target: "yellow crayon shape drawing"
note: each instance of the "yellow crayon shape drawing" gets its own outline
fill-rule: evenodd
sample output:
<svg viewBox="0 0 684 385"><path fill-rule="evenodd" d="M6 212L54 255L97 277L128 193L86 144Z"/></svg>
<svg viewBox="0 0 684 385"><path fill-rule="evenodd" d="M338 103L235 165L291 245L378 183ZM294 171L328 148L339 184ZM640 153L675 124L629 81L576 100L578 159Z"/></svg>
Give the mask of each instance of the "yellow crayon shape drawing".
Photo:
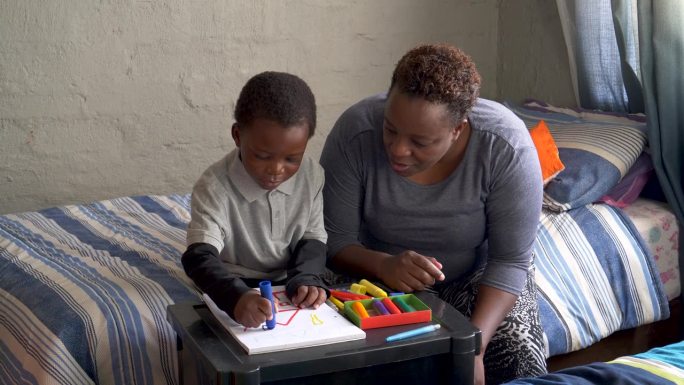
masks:
<svg viewBox="0 0 684 385"><path fill-rule="evenodd" d="M386 292L378 287L367 280L363 279L359 281L359 285L360 284L366 287L366 291L367 293L379 298L386 297L388 296Z"/></svg>
<svg viewBox="0 0 684 385"><path fill-rule="evenodd" d="M313 325L321 325L324 323L315 313L310 315L311 319Z"/></svg>

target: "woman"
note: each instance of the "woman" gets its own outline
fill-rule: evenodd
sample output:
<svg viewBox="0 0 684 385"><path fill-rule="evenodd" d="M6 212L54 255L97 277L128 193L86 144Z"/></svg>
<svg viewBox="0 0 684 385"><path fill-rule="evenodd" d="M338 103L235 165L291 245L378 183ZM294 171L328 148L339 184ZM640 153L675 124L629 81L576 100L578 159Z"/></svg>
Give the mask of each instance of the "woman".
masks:
<svg viewBox="0 0 684 385"><path fill-rule="evenodd" d="M480 77L471 59L457 48L446 45L421 45L407 52L395 68L388 93L364 99L343 112L328 137L320 159L327 173L324 194L326 229L328 233L329 265L334 271L380 280L393 289L406 292L430 289L463 313L482 331L482 353L475 358L475 383L500 383L516 377L537 375L546 372L543 336L539 323L534 280L532 247L536 234L542 199L542 179L536 150L522 121L502 105L479 97Z"/></svg>

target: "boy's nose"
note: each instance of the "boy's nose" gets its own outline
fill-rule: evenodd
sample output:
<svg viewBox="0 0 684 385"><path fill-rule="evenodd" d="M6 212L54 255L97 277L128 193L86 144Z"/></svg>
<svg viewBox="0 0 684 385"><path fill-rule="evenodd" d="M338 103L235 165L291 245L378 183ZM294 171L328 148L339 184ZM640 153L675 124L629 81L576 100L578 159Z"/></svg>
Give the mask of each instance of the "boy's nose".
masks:
<svg viewBox="0 0 684 385"><path fill-rule="evenodd" d="M267 170L268 174L273 175L279 175L283 173L284 169L284 163L282 162L274 162L269 164L269 166Z"/></svg>

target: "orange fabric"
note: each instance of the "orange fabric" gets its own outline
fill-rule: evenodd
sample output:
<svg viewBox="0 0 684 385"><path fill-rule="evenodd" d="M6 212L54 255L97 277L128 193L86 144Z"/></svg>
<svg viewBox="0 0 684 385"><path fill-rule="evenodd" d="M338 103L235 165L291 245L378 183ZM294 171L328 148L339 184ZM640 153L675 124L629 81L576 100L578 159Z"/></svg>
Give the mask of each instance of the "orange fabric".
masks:
<svg viewBox="0 0 684 385"><path fill-rule="evenodd" d="M547 183L565 168L564 165L559 157L558 149L546 123L541 119L538 124L529 131L537 151L540 163L542 174L542 178L545 185Z"/></svg>

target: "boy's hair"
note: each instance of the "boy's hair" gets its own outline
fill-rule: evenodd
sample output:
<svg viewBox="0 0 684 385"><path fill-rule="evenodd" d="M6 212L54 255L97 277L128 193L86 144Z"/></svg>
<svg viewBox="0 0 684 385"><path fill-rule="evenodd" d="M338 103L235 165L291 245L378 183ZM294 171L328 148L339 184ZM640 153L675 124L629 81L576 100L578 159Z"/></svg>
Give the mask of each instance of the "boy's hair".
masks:
<svg viewBox="0 0 684 385"><path fill-rule="evenodd" d="M393 73L390 88L390 92L394 89L407 95L420 97L432 103L445 104L454 121L460 120L468 114L479 95L481 78L471 58L460 49L446 44L427 44L415 47L406 53L397 64Z"/></svg>
<svg viewBox="0 0 684 385"><path fill-rule="evenodd" d="M254 76L245 84L241 91L235 107L234 117L238 125L242 127L250 124L254 119L261 118L274 121L285 127L289 127L296 124L305 123L309 126L309 139L314 135L316 123L316 107L314 95L308 86L301 78L288 73L267 71Z"/></svg>

